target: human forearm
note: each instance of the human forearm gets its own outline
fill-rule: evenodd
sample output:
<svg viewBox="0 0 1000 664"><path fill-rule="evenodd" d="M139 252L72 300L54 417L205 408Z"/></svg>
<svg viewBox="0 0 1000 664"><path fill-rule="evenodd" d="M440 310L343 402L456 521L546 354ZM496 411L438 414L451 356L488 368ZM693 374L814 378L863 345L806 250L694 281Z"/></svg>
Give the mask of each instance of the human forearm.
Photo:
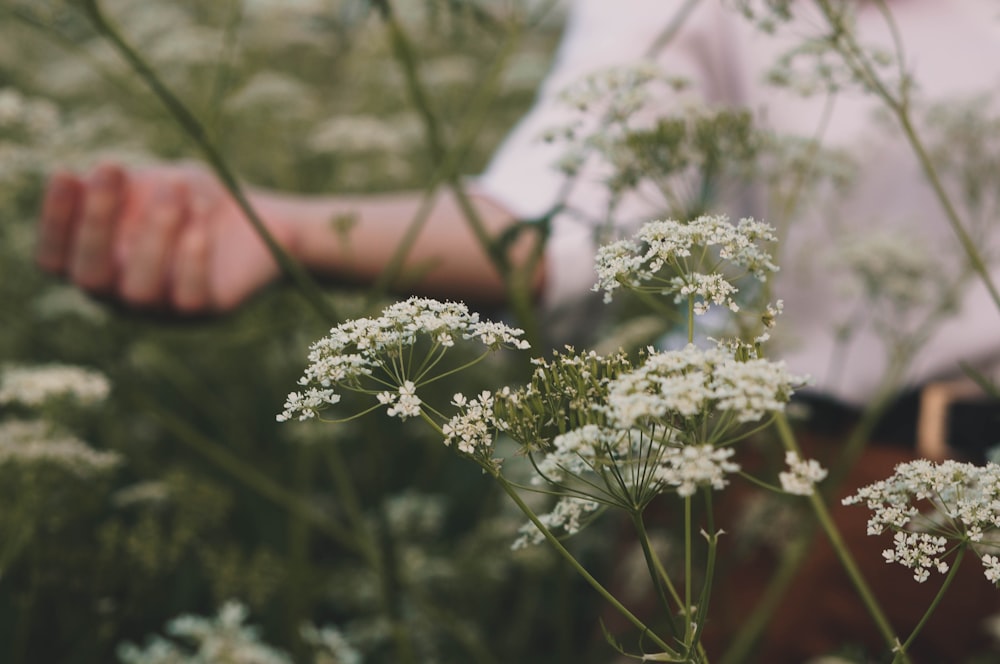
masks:
<svg viewBox="0 0 1000 664"><path fill-rule="evenodd" d="M274 195L261 203L274 214L289 219L294 230L289 249L305 266L316 274L364 284L374 283L391 265L412 224L420 217L424 199L422 194L414 192L365 196L340 196L303 198ZM483 303L498 303L506 300L507 288L503 277L491 260L454 197L448 194L441 194L431 201L424 221L405 256L399 275L390 286L394 290ZM516 222L511 214L484 196L472 195L470 199L487 235L494 239ZM512 269L525 269L532 238L524 237L513 245L507 257ZM530 278L533 294L540 293L544 270L539 262Z"/></svg>

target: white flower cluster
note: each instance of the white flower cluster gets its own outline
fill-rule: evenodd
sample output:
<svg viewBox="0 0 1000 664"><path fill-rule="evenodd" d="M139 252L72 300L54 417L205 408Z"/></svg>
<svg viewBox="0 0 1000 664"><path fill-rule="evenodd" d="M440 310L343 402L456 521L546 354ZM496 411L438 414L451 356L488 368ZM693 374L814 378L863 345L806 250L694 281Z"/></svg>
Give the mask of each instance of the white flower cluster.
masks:
<svg viewBox="0 0 1000 664"><path fill-rule="evenodd" d="M118 657L125 664L165 664L213 662L223 664L289 664L293 661L289 655L262 642L257 628L243 624L247 617L247 607L236 601L229 601L221 607L215 619L192 615L181 615L168 622L166 630L171 636L196 645L196 652L189 654L188 648L158 636L151 638L144 649L130 643L125 643L118 647Z"/></svg>
<svg viewBox="0 0 1000 664"><path fill-rule="evenodd" d="M663 458L663 465L658 468L657 478L669 485L677 487L677 493L682 497L688 497L694 494L699 486L710 486L714 489L721 490L729 483L724 474L739 472L741 466L728 460L734 453L733 448L717 448L709 444L684 446L680 448L669 447Z"/></svg>
<svg viewBox="0 0 1000 664"><path fill-rule="evenodd" d="M404 418L418 414L420 401L415 394L416 386L402 375L405 371L398 363L405 348L414 346L421 339L427 339L432 347L430 353L438 353L455 345L458 340L477 340L490 350L504 348L527 349L530 345L520 337L524 331L489 321L480 321L477 313L469 311L464 304L413 297L387 307L380 317L356 319L340 324L310 347L309 365L299 383L305 389L289 394L283 412L277 416L277 421L286 421L297 415L300 421L314 417L323 406L339 403L341 396L334 387L361 390L360 379L375 376L376 371L382 371L387 378L382 381L399 386L398 394L383 392L378 396L381 403L391 406L391 414Z"/></svg>
<svg viewBox="0 0 1000 664"><path fill-rule="evenodd" d="M615 379L609 384L608 415L617 426L630 428L647 419L670 422L678 418L691 418L717 411L729 411L739 423L760 420L765 414L783 411L794 385L801 383L802 379L787 372L784 363L759 359L737 360L720 348L704 350L690 344L681 350L652 352L640 367Z"/></svg>
<svg viewBox="0 0 1000 664"><path fill-rule="evenodd" d="M551 512L538 516L539 520L548 530L561 529L567 534L572 535L579 531L581 527L581 521L589 514L595 511L600 507L600 503L589 499L573 496L565 496L559 499ZM533 522L529 522L519 529L520 537L511 545L514 550L524 548L530 544L540 544L546 538Z"/></svg>
<svg viewBox="0 0 1000 664"><path fill-rule="evenodd" d="M738 307L734 299L738 289L718 271L718 263L713 256L708 265L700 266L706 261L708 248L716 248L719 260L741 268L760 281L766 281L768 275L778 270L770 253L759 244L776 240L774 229L768 224L747 218L733 225L726 216L703 215L687 223L671 220L651 221L642 226L633 240L622 240L603 246L598 250L595 269L599 278L592 290L603 291L605 301L610 302L616 289L622 286L636 290L643 289L645 281L653 283L645 289L661 294L674 294L678 301L689 296L701 297L696 307L697 313L706 313L710 303L726 306L735 311ZM656 276L665 268L671 268L676 274L667 278Z"/></svg>
<svg viewBox="0 0 1000 664"><path fill-rule="evenodd" d="M932 568L943 574L948 571L949 566L941 556L947 551L947 539L942 536L937 536L922 532L909 532L897 531L894 535L893 540L894 548L883 550L883 556L887 563L898 563L909 569L913 570L914 579L919 583L926 581Z"/></svg>
<svg viewBox="0 0 1000 664"><path fill-rule="evenodd" d="M378 402L389 407L386 412L390 417L397 416L402 420L420 415L421 399L415 394L416 386L412 381L406 380L397 392L384 391L377 395Z"/></svg>
<svg viewBox="0 0 1000 664"><path fill-rule="evenodd" d="M538 485L546 482L576 487L577 491L587 494L597 502L621 502L631 504L643 501L645 497L661 493L665 487L674 487L681 497L692 496L700 485L722 490L727 484L726 474L740 471L739 465L729 460L735 452L731 447L717 448L710 444L678 446L655 440L637 430L626 431L594 425L585 426L558 436L553 440L553 449L537 463L538 475L532 478L532 483ZM606 474L604 469L615 468Z"/></svg>
<svg viewBox="0 0 1000 664"><path fill-rule="evenodd" d="M52 425L43 421L8 420L0 423L0 467L7 465L44 465L62 470L83 479L88 479L110 472L122 462L118 453L95 450L79 439L71 435L53 430Z"/></svg>
<svg viewBox="0 0 1000 664"><path fill-rule="evenodd" d="M532 484L539 485L545 482L560 482L570 476L579 476L592 470L601 462L625 455L630 445L630 436L625 432L590 424L554 437L552 448L537 464L538 475L532 477Z"/></svg>
<svg viewBox="0 0 1000 664"><path fill-rule="evenodd" d="M0 130L6 134L17 135L17 131L25 131L31 136L38 136L58 129L60 120L58 108L51 102L45 99L28 97L18 90L10 87L2 87L0 91Z"/></svg>
<svg viewBox="0 0 1000 664"><path fill-rule="evenodd" d="M460 452L485 460L491 458L496 431L503 428L501 424L494 415L494 397L490 392L484 391L471 400L459 393L454 395L452 402L460 411L442 426L442 430L445 436L444 444L448 446L455 444Z"/></svg>
<svg viewBox="0 0 1000 664"><path fill-rule="evenodd" d="M824 468L814 459L805 460L800 458L796 452L788 451L784 460L789 467L789 472L779 472L779 480L783 490L790 494L808 496L813 494L815 484L826 478L828 471Z"/></svg>
<svg viewBox="0 0 1000 664"><path fill-rule="evenodd" d="M895 531L894 549L883 552L888 562L896 562L912 568L917 582L927 579L927 570L933 567L944 573L949 568L940 557L948 540L969 543L974 547L986 545L985 535L1000 530L1000 466L992 463L982 466L950 460L939 463L921 459L898 465L891 477L859 489L855 494L844 499L844 505L863 503L872 511L867 530L869 535L876 535L888 530ZM982 556L986 578L995 583L1000 575L993 558ZM917 506L925 502L932 510L924 514Z"/></svg>
<svg viewBox="0 0 1000 664"><path fill-rule="evenodd" d="M96 371L75 366L58 364L34 366L6 367L0 380L0 404L19 404L32 407L39 406L51 399L63 397L70 397L83 404L92 404L101 402L106 398L110 390L110 383L104 375Z"/></svg>

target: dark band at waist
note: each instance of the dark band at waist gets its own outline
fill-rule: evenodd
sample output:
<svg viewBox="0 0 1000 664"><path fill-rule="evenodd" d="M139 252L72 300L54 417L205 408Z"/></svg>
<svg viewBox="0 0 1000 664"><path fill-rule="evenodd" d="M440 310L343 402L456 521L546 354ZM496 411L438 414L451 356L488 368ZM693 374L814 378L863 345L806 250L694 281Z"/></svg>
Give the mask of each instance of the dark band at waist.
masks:
<svg viewBox="0 0 1000 664"><path fill-rule="evenodd" d="M994 399L984 398L956 400L950 403L943 414L945 437L952 456L960 460L981 464L986 462L990 450L1000 445L1000 402ZM916 450L922 398L924 387L904 391L888 405L877 421L869 438L873 444L903 447ZM793 411L804 411L802 419L807 427L815 432L836 436L847 436L863 415L862 409L821 393L802 391L792 396Z"/></svg>

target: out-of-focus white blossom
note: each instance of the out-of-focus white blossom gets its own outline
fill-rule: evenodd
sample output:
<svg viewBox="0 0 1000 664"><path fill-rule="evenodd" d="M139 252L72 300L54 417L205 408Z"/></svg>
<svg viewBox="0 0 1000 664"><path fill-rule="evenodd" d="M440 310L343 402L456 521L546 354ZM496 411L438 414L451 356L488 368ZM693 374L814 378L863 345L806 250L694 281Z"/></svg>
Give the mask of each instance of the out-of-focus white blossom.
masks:
<svg viewBox="0 0 1000 664"><path fill-rule="evenodd" d="M13 366L4 368L0 381L0 404L10 404L15 403L27 406L39 406L51 399L65 397L72 398L83 404L93 404L103 401L110 391L110 383L104 375L96 371L76 366L57 364L31 366Z"/></svg>
<svg viewBox="0 0 1000 664"><path fill-rule="evenodd" d="M821 466L818 461L811 459L801 459L796 452L788 451L785 457L785 462L789 467L789 471L779 472L779 480L783 490L791 494L808 496L813 494L815 485L827 477L828 471Z"/></svg>
<svg viewBox="0 0 1000 664"><path fill-rule="evenodd" d="M766 223L744 218L736 225L731 224L727 217L703 215L687 223L672 220L652 221L642 226L633 239L614 242L598 249L596 261L597 283L592 290L604 292L605 302L611 301L614 291L621 287L674 296L677 302L690 296L697 297L696 313L705 313L711 304L723 305L735 311L738 307L734 298L738 290L732 282L748 274L763 282L777 269L769 252L760 244L776 241L774 229ZM727 266L739 267L743 273L729 276ZM714 249L716 254L706 253Z"/></svg>
<svg viewBox="0 0 1000 664"><path fill-rule="evenodd" d="M55 467L84 479L106 474L117 467L123 461L118 453L96 450L75 436L55 429L50 423L43 421L6 420L0 423L0 465L45 465Z"/></svg>
<svg viewBox="0 0 1000 664"><path fill-rule="evenodd" d="M123 664L291 664L292 660L289 655L262 642L257 628L244 624L247 617L247 607L236 601L229 601L221 607L215 618L191 615L181 615L168 622L166 630L170 636L194 644L194 650L159 636L149 639L146 646L142 648L131 643L125 643L119 646L117 654Z"/></svg>
<svg viewBox="0 0 1000 664"><path fill-rule="evenodd" d="M550 513L539 515L538 519L549 530L561 529L569 536L579 531L582 525L581 521L600 507L600 503L589 499L572 496L567 496L559 499ZM538 544L544 541L545 537L533 522L529 522L520 529L521 536L512 544L512 549L517 550L532 544Z"/></svg>

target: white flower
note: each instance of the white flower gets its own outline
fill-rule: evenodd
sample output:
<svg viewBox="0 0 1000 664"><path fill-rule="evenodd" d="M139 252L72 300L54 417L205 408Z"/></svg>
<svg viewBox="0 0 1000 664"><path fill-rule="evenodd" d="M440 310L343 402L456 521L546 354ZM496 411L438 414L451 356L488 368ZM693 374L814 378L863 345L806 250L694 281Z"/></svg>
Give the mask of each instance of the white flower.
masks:
<svg viewBox="0 0 1000 664"><path fill-rule="evenodd" d="M0 465L44 465L63 469L67 472L82 478L89 478L107 473L116 468L122 461L120 455L114 452L96 450L74 436L53 429L52 425L43 421L8 420L0 423Z"/></svg>
<svg viewBox="0 0 1000 664"><path fill-rule="evenodd" d="M982 563L984 567L984 575L990 582L996 584L1000 583L1000 558L994 555L987 554L982 557Z"/></svg>
<svg viewBox="0 0 1000 664"><path fill-rule="evenodd" d="M407 380L399 389L397 393L387 392L378 393L377 397L378 401L384 405L390 405L386 412L390 417L397 416L402 420L412 417L419 416L421 401L419 397L415 394L416 386L412 381Z"/></svg>
<svg viewBox="0 0 1000 664"><path fill-rule="evenodd" d="M445 436L444 443L448 446L455 444L462 453L478 457L484 460L491 459L496 431L502 428L494 414L494 396L486 390L472 400L459 393L453 397L452 404L459 408L460 412L443 425L442 430Z"/></svg>
<svg viewBox="0 0 1000 664"><path fill-rule="evenodd" d="M710 486L714 489L721 490L728 484L725 474L740 471L739 465L728 460L734 453L733 448L716 448L711 445L693 445L680 448L668 448L663 458L663 465L657 470L657 478L667 484L677 487L678 496L685 497L693 495L699 486Z"/></svg>
<svg viewBox="0 0 1000 664"><path fill-rule="evenodd" d="M719 348L704 350L692 345L679 350L652 353L639 368L620 376L609 384L608 411L611 421L621 427L633 427L643 419L669 420L675 417L690 418L716 410L731 411L739 423L758 420L768 413L782 411L792 391L792 386L801 382L801 378L788 373L784 364L761 359L737 360Z"/></svg>
<svg viewBox="0 0 1000 664"><path fill-rule="evenodd" d="M939 557L947 540L970 544L974 549L987 544L986 536L995 534L1000 528L1000 467L992 463L981 466L949 460L939 463L920 459L898 465L891 477L862 488L842 501L847 505L864 502L872 512L868 522L868 534L876 535L887 530L895 531L895 548L885 552L886 561L903 564L914 569L918 581L926 579L926 570L935 567L940 571L947 571L947 564ZM986 579L995 583L996 569L992 558L983 556ZM917 506L926 506L926 513Z"/></svg>
<svg viewBox="0 0 1000 664"><path fill-rule="evenodd" d="M814 459L802 460L796 452L788 451L785 457L785 461L791 471L779 473L779 479L783 490L791 494L808 496L813 494L815 484L826 478L828 472Z"/></svg>
<svg viewBox="0 0 1000 664"><path fill-rule="evenodd" d="M883 550L883 556L888 563L897 563L913 570L915 580L919 583L926 581L929 576L929 570L934 567L941 573L947 572L949 566L940 557L947 549L947 539L941 536L933 536L927 533L904 532L899 531L894 534L894 548Z"/></svg>
<svg viewBox="0 0 1000 664"><path fill-rule="evenodd" d="M257 628L243 624L247 616L247 608L237 601L229 601L221 607L215 619L192 615L181 615L168 622L166 630L168 634L186 643L182 647L167 639L157 636L149 640L144 649L127 642L119 647L117 655L124 664L173 664L177 662L239 662L243 664L290 664L292 660L289 655L262 642ZM196 652L189 654L188 642L196 647Z"/></svg>
<svg viewBox="0 0 1000 664"><path fill-rule="evenodd" d="M600 504L589 499L570 496L559 499L550 513L538 516L539 520L548 530L561 529L567 534L572 535L580 530L582 519L599 508ZM512 545L512 549L517 550L525 547L530 544L538 544L544 541L545 537L533 522L529 522L519 529L521 536Z"/></svg>
<svg viewBox="0 0 1000 664"><path fill-rule="evenodd" d="M477 313L469 311L464 304L413 297L387 307L379 317L349 320L330 330L328 335L312 344L308 357L309 363L299 383L306 390L290 394L278 421L285 421L297 415L299 419L313 418L322 407L338 403L342 397L336 388L367 392L361 384L366 378L382 375L387 383L398 385L398 394L382 392L378 398L381 403L391 406L388 414L405 418L418 415L420 402L415 393L416 385L400 373L399 360L408 349L422 340L430 344L429 353L439 355L462 339L478 341L490 351L503 348L526 349L530 346L521 338L523 331L500 323L481 321Z"/></svg>
<svg viewBox="0 0 1000 664"><path fill-rule="evenodd" d="M38 406L51 399L61 397L70 397L84 404L92 404L104 401L110 390L110 384L104 375L96 371L74 366L59 364L13 367L5 368L0 385L0 404L17 403L28 406Z"/></svg>
<svg viewBox="0 0 1000 664"><path fill-rule="evenodd" d="M673 294L678 302L691 296L702 298L697 302L696 313L704 314L712 303L737 311L738 306L734 298L739 291L732 282L743 274L730 275L718 261L724 261L761 281L778 269L769 252L761 248L760 244L776 241L772 226L747 218L734 225L724 216L703 215L686 223L673 220L651 221L640 227L635 240L618 241L600 248L596 256L595 269L599 279L592 290L604 292L605 302L612 300L613 292L621 286L661 294ZM718 259L702 250L715 248ZM665 269L672 270L673 275L657 276Z"/></svg>

